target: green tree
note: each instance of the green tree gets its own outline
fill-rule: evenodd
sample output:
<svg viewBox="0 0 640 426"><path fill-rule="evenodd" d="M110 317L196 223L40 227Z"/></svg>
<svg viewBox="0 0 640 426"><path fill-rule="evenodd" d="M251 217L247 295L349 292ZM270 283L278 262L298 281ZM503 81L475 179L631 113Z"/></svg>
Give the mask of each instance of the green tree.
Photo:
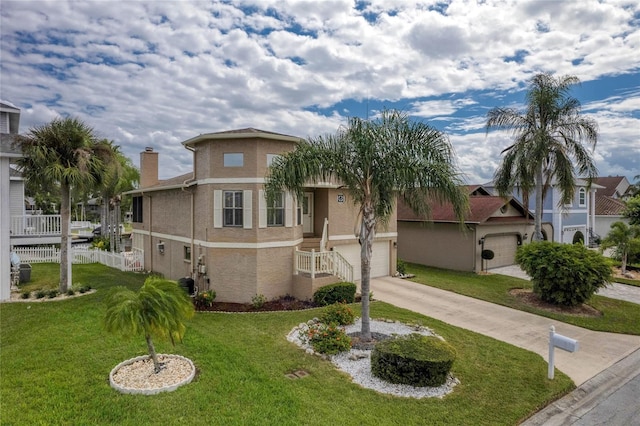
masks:
<svg viewBox="0 0 640 426"><path fill-rule="evenodd" d="M120 333L125 336L144 335L149 353L154 365L154 370L157 374L163 367L158 361L152 337L167 338L174 344L176 340L181 341L186 330L185 321L193 316L194 308L189 296L176 282L167 280L157 277L149 277L137 293L123 286L115 287L109 294L106 300L107 307L104 319L104 326L107 331Z"/></svg>
<svg viewBox="0 0 640 426"><path fill-rule="evenodd" d="M110 146L97 140L91 127L76 118L57 118L47 124L31 128L26 135L17 137L22 146L23 156L18 162L24 177L31 185L52 189L56 187L60 190L61 238L61 251L59 291L65 293L71 286L72 281L70 255L71 240L70 235L71 204L70 195L72 188L87 189L95 188L99 186L108 164L112 161L112 151Z"/></svg>
<svg viewBox="0 0 640 426"><path fill-rule="evenodd" d="M401 196L417 214L428 216L430 209L429 201L450 201L457 216L461 221L467 209L467 196L461 185L461 176L454 162L454 151L445 134L423 123L412 121L401 112L385 110L378 119L371 121L355 118L349 120L348 126L340 128L336 134L322 136L302 142L292 151L276 159L270 168L265 185L269 200L283 190L293 192L300 200L307 182L333 180L340 183L350 194L359 209L359 229L356 233L361 247L362 339L371 339L369 311L370 275L373 242L377 225L386 226L395 206L397 197Z"/></svg>
<svg viewBox="0 0 640 426"><path fill-rule="evenodd" d="M633 225L629 226L620 220L611 224L610 230L606 237L601 241L601 252L608 248L615 247L617 252L620 256L621 260L621 272L622 274L626 273L627 262L629 254L640 251L640 225Z"/></svg>
<svg viewBox="0 0 640 426"><path fill-rule="evenodd" d="M140 178L139 170L135 167L130 159L123 154L119 146L110 141L102 141L109 144L113 150L115 161L111 162L104 176L101 188L103 211L101 215L101 224L102 236L107 236L109 239L111 250L118 252L120 251L120 225L122 218L121 210L122 198L121 194L126 191L134 189Z"/></svg>
<svg viewBox="0 0 640 426"><path fill-rule="evenodd" d="M558 203L559 208L572 201L575 191L576 170L580 176L592 179L598 175L591 153L583 144L584 141L594 149L597 142L598 126L594 120L580 116L580 102L569 94L570 87L580 82L576 76L564 76L557 78L545 73L534 76L526 96L526 110L521 112L513 108L494 108L488 112L486 127L487 132L494 129L510 131L514 139L514 143L503 150L504 157L494 176L496 188L501 196L510 196L515 188L522 193L525 206L529 204L528 200L530 192L535 190L535 219L534 240L543 240L541 227L544 195L552 183L560 189L561 198Z"/></svg>
<svg viewBox="0 0 640 426"><path fill-rule="evenodd" d="M623 213L623 217L629 218L630 225L640 225L640 194L626 201L626 207Z"/></svg>

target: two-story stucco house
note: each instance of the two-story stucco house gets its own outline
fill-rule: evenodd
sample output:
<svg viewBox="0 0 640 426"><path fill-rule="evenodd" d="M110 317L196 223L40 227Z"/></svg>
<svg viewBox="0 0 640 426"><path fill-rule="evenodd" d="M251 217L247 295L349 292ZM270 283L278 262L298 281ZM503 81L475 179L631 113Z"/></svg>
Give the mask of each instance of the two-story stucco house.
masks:
<svg viewBox="0 0 640 426"><path fill-rule="evenodd" d="M290 194L282 194L271 206L267 202L264 190L265 177L270 163L277 156L294 149L300 138L249 128L200 135L183 142L184 147L193 152L193 172L167 180L158 180L158 153L149 148L141 153L141 188L129 192L133 197L133 247L144 251L146 268L173 280L191 276L199 289L214 289L219 301L247 303L256 295L264 295L268 300L288 295L307 300L319 286L342 280L358 280L360 275L360 247L354 234L358 209L337 182L309 182L302 200L297 200ZM383 276L395 272L396 223L394 214L387 229L379 229L373 248L372 276Z"/></svg>
<svg viewBox="0 0 640 426"><path fill-rule="evenodd" d="M547 235L547 231L543 229L544 239L565 243L575 243L581 240L585 245L589 245L595 223L595 193L601 186L594 183L589 184L585 179L576 179L576 189L572 202L567 204L560 204L561 195L560 190L555 185L551 185L544 196L542 220L543 223L550 223L553 229L553 235ZM529 209L535 213L535 197L533 193L529 197ZM522 203L522 193L515 189L512 195ZM482 185L497 195L492 182Z"/></svg>

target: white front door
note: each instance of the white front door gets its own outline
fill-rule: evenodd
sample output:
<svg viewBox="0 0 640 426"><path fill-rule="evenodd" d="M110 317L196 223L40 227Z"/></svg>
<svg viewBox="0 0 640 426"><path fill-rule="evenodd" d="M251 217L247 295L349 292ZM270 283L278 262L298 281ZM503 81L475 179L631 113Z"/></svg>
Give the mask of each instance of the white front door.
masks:
<svg viewBox="0 0 640 426"><path fill-rule="evenodd" d="M313 212L314 208L313 204L314 198L314 194L311 192L305 192L302 202L302 215L303 233L310 234L314 233L313 218Z"/></svg>

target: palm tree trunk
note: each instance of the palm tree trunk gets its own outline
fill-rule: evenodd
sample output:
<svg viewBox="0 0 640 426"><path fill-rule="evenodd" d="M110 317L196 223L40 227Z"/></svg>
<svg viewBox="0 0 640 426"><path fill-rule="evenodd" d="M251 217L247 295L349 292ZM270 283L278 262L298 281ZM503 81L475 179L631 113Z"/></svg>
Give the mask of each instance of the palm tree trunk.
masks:
<svg viewBox="0 0 640 426"><path fill-rule="evenodd" d="M536 172L535 203L534 230L533 241L543 241L543 236L541 226L543 210L543 177L542 164Z"/></svg>
<svg viewBox="0 0 640 426"><path fill-rule="evenodd" d="M370 321L370 303L369 299L370 291L370 280L372 249L372 245L375 234L375 218L373 208L369 203L364 203L363 208L363 217L361 225L360 241L361 247L361 295L362 315L361 340L366 341L371 340Z"/></svg>
<svg viewBox="0 0 640 426"><path fill-rule="evenodd" d="M156 373L160 372L160 371L162 367L157 358L157 356L153 342L151 337L148 333L145 336L148 348L149 354L154 364L154 372Z"/></svg>
<svg viewBox="0 0 640 426"><path fill-rule="evenodd" d="M60 263L60 274L59 291L62 293L66 293L71 287L72 280L71 261L70 256L71 250L70 227L70 221L71 217L70 210L70 190L69 185L63 183L61 186L61 238Z"/></svg>
<svg viewBox="0 0 640 426"><path fill-rule="evenodd" d="M626 272L627 262L628 253L626 249L625 249L621 257L621 273L623 276Z"/></svg>

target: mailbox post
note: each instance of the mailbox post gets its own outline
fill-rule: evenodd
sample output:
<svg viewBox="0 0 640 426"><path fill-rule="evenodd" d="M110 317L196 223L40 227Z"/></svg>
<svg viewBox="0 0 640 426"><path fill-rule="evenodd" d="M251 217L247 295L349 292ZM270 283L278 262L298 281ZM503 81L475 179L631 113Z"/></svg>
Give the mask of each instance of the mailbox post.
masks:
<svg viewBox="0 0 640 426"><path fill-rule="evenodd" d="M555 327L550 325L549 340L549 352L548 375L549 380L554 378L554 348L557 347L561 349L572 353L578 350L579 346L578 341L562 335L555 333Z"/></svg>

